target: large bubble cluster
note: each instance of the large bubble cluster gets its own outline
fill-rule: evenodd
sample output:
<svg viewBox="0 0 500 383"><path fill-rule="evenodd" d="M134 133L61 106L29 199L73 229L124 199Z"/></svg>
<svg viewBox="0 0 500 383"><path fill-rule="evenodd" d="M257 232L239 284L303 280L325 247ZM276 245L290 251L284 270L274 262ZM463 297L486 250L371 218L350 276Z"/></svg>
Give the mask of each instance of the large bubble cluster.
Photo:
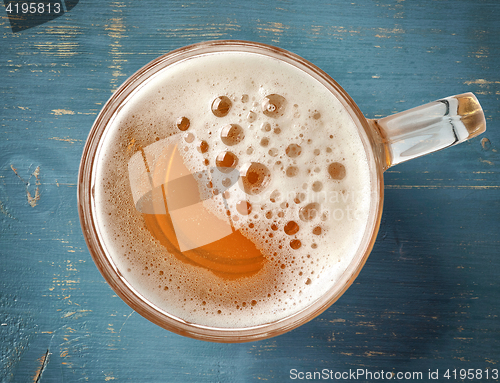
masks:
<svg viewBox="0 0 500 383"><path fill-rule="evenodd" d="M294 118L300 117L299 104L291 105L284 96L273 93L260 98L244 94L239 96L221 95L208 102L211 114L216 118L209 131L200 130L187 133L191 139L184 142L189 143L196 141L194 135L198 136L197 150L203 154L203 164L209 168L209 164L214 164L221 173L239 172L237 186L227 178L222 184L224 203L216 206L215 210L231 219L231 225L256 242L259 248L277 250L287 259L309 242L308 252L318 252L318 241L311 241L311 237L326 237L329 226L327 222L328 209L323 208L320 193L326 184L341 182L347 175L346 168L341 159L322 162L321 153L328 154L334 151L319 140L317 145L313 144L313 137L308 136L306 126L300 126L298 135L291 134ZM269 190L270 185L280 186L284 186L301 189L291 199L286 189ZM190 125L188 117L178 117L177 128L184 133ZM321 122L321 112L308 110L309 119L317 124ZM209 181L208 185L214 195L222 192ZM309 183L309 176L316 174L322 176ZM186 162L193 162L190 156ZM207 126L200 123L194 126Z"/></svg>

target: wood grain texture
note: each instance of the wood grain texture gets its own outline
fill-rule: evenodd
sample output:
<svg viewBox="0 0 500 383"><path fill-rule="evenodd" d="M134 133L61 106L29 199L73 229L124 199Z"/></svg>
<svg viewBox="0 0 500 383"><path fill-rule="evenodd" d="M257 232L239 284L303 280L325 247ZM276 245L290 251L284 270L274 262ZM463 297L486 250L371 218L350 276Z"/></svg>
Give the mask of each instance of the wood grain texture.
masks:
<svg viewBox="0 0 500 383"><path fill-rule="evenodd" d="M82 0L70 12L46 24L13 34L5 13L0 13L0 71L0 296L0 382L221 382L290 381L290 370L307 371L363 369L394 371L422 371L461 368L500 368L500 168L500 67L500 4L496 1L316 1L114 1L92 2ZM325 70L347 90L367 117L380 117L447 96L472 90L486 111L487 133L464 144L390 168L385 175L385 206L378 240L368 262L355 283L337 303L313 321L288 334L267 341L232 345L210 344L177 336L153 325L136 314L113 293L94 266L81 233L77 212L76 185L80 156L94 118L112 93L126 78L155 57L182 46L209 39L243 39L272 44L297 53Z"/></svg>

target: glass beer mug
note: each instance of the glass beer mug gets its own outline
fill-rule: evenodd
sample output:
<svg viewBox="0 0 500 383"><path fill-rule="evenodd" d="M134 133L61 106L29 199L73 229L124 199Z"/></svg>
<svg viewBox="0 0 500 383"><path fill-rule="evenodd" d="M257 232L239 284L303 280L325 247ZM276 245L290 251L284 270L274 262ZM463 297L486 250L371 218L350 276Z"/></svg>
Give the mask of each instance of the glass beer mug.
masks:
<svg viewBox="0 0 500 383"><path fill-rule="evenodd" d="M375 242L382 212L384 170L401 162L463 142L485 131L485 115L472 92L445 98L381 119L366 119L349 95L326 73L293 53L263 44L241 41L212 41L184 47L157 58L134 74L115 92L96 119L85 146L80 167L78 192L81 226L91 254L102 275L118 295L142 316L170 331L197 339L221 342L245 342L280 335L316 317L338 299L359 274Z"/></svg>

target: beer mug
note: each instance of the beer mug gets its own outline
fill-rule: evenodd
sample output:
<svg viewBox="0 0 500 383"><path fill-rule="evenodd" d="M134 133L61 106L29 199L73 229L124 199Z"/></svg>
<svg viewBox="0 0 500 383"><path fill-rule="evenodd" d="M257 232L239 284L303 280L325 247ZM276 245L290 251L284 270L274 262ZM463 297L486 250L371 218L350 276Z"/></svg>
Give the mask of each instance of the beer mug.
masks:
<svg viewBox="0 0 500 383"><path fill-rule="evenodd" d="M100 272L118 295L139 314L167 330L202 340L221 342L243 342L267 338L287 332L319 315L338 299L359 274L375 242L382 212L384 171L394 165L462 142L485 131L485 118L476 97L470 93L447 97L385 118L366 119L349 95L327 74L299 56L276 47L245 41L212 41L184 47L157 58L134 74L115 92L96 119L85 146L80 167L78 192L81 226L91 254Z"/></svg>

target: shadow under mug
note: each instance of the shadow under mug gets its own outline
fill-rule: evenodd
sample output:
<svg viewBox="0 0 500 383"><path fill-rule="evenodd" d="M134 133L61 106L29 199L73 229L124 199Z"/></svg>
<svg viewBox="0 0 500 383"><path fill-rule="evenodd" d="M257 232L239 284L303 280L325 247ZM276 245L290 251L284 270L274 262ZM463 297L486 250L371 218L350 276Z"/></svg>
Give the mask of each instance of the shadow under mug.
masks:
<svg viewBox="0 0 500 383"><path fill-rule="evenodd" d="M476 136L485 131L485 118L476 98L471 92L445 98L381 119L366 119L347 93L327 74L309 62L294 54L279 48L253 42L228 40L199 43L175 50L152 61L129 78L113 95L103 108L92 127L84 149L80 167L78 189L79 212L83 233L92 256L98 268L111 287L127 304L144 317L164 328L182 335L208 341L225 342L239 342L259 340L282 334L295 328L317 316L337 300L352 283L362 268L375 242L381 218L383 199L383 172L390 167L404 161L454 145ZM283 61L306 73L321 84L339 100L356 126L368 159L372 189L368 223L356 254L335 285L305 308L289 316L272 322L250 327L234 328L207 326L191 323L173 315L149 301L137 291L133 284L128 281L110 256L95 218L100 207L96 205L93 187L96 175L96 166L100 159L100 143L111 123L124 104L151 76L180 61L215 52L242 52L262 55Z"/></svg>

